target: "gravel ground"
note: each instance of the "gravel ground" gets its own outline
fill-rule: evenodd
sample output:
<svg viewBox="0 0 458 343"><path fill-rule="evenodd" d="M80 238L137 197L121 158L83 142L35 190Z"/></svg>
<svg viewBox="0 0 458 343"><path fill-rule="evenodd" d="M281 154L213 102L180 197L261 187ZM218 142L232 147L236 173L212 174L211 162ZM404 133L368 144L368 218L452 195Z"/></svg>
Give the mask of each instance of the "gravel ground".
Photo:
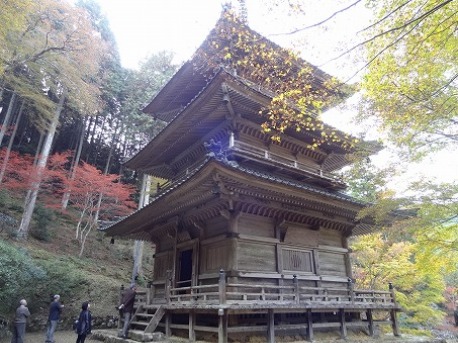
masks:
<svg viewBox="0 0 458 343"><path fill-rule="evenodd" d="M439 343L443 342L450 343L458 343L458 340L454 337L450 339L434 339L423 337L404 335L400 337L396 337L389 335L377 338L366 337L359 335L355 336L350 335L346 341L336 337L317 337L316 342L325 343ZM55 334L55 343L75 343L77 336L73 331L57 331ZM45 332L39 333L26 333L25 342L23 343L44 343L45 339ZM172 343L185 343L189 342L188 340L174 337L167 342ZM264 343L265 339L261 337L253 338L248 340L248 343ZM95 337L89 336L86 339L85 343L92 343L101 342L100 340L96 340ZM117 330L102 330L98 332L108 333L111 335L116 336ZM288 340L288 343L310 343L304 340L296 340ZM11 338L6 339L1 339L0 343L10 343ZM136 341L128 340L124 340L122 342L129 343L133 343ZM280 338L278 338L277 342L281 343L286 342ZM197 341L194 343L207 343L204 341ZM96 337L98 330L94 330Z"/></svg>
<svg viewBox="0 0 458 343"><path fill-rule="evenodd" d="M56 331L54 336L55 338L55 343L75 343L77 338L77 334L72 331ZM45 332L41 332L27 333L26 331L25 339L24 343L45 343ZM90 343L100 342L102 341L93 339L91 336L88 336L85 341L85 343L92 342ZM0 343L11 343L11 337L7 339L0 340ZM114 336L117 331L113 331Z"/></svg>

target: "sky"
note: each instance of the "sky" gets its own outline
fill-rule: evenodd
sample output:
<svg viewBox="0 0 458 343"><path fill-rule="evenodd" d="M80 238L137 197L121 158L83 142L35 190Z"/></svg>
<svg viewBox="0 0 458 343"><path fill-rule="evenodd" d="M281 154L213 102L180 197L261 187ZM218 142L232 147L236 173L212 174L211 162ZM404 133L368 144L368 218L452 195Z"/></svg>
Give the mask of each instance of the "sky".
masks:
<svg viewBox="0 0 458 343"><path fill-rule="evenodd" d="M216 22L221 11L221 5L220 0L97 0L108 19L112 30L116 38L123 66L129 68L137 68L139 63L149 55L164 50L175 52L178 61L183 61L189 58L198 45L203 41Z"/></svg>
<svg viewBox="0 0 458 343"><path fill-rule="evenodd" d="M174 51L176 62L182 62L190 58L192 54L204 40L217 21L221 13L222 6L227 0L97 0L108 19L112 30L116 38L123 66L129 68L137 68L139 63L149 55L163 50ZM298 27L313 24L325 18L336 10L336 0L322 0L319 6L310 6L310 11L305 16L305 21L294 24L292 17L278 8L272 10L266 5L270 0L246 0L248 16L248 22L250 27L283 46L293 47L291 42L303 42L300 35L289 36L280 34ZM306 48L301 44L299 50L308 61L316 65L320 65L337 54L337 47L342 40L349 41L354 35L357 29L364 25L363 15L359 15L360 20L355 20L354 10L348 14L353 18L350 22L347 15L338 16L342 23L332 21L331 25L345 25L345 30L334 30L327 35L323 36L323 31L316 35L316 30L308 30L306 38L308 43ZM321 66L324 70L338 75L341 69L335 63ZM318 2L310 1L310 4Z"/></svg>
<svg viewBox="0 0 458 343"><path fill-rule="evenodd" d="M217 21L221 13L222 5L228 0L97 0L108 19L120 52L121 62L124 67L135 69L149 55L165 50L175 52L175 62L180 63L190 58L194 51L204 40ZM267 6L268 0L246 0L249 26L284 47L290 47L300 52L303 58L331 74L351 83L357 82L359 74L355 77L350 78L359 69L360 63L343 59L333 60L340 52L345 43L349 48L358 40L357 32L367 25L370 15L362 8L353 8L343 14L337 16L319 31L315 29L306 30L304 35L285 35L280 34L296 28L314 24L330 16L336 9L336 0L309 1L320 5L310 6L303 22L295 22L291 16L277 8L273 11ZM405 183L414 177L430 177L435 176L445 181L456 180L454 170L458 170L458 159L450 158L451 152L443 152L418 165L410 166L410 171L404 175L400 182ZM362 130L351 123L353 111L335 111L327 114L326 121L340 129L354 134ZM386 154L377 160L382 164L394 160L395 156Z"/></svg>

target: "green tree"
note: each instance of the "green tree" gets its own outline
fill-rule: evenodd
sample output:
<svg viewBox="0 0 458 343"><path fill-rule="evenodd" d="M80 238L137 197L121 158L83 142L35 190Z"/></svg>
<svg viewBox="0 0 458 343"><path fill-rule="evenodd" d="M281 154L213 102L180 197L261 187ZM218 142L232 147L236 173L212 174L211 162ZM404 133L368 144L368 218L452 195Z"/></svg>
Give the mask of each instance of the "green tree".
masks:
<svg viewBox="0 0 458 343"><path fill-rule="evenodd" d="M42 0L35 3L37 9L27 19L27 29L21 33L10 37L11 41L15 43L16 48L5 68L5 80L12 83L20 76L27 74L33 75L35 83L31 87L37 95L50 99L53 103L53 110L40 112L40 117L34 118L34 122L43 132L45 139L36 165L38 178L30 187L30 191L25 200L23 217L18 232L18 237L26 238L41 180L40 176L45 167L59 122L60 115L66 103L81 113L94 113L99 105L99 88L97 84L99 60L105 46L88 19L87 12L66 2L54 0ZM21 94L27 98L28 94Z"/></svg>
<svg viewBox="0 0 458 343"><path fill-rule="evenodd" d="M371 107L371 111L366 112L363 117L375 116L389 135L390 140L402 148L406 148L413 158L417 158L434 151L456 144L458 140L458 57L456 53L458 44L456 25L458 18L458 2L447 0L409 1L385 0L383 1L369 1L368 4L376 16L375 23L366 30L368 68L362 83L362 87Z"/></svg>
<svg viewBox="0 0 458 343"><path fill-rule="evenodd" d="M350 186L349 193L361 200L368 202L368 207L359 213L360 218L369 217L375 220L375 227L379 229L372 234L355 237L351 242L353 265L358 287L378 288L385 287L391 281L395 287L397 298L404 310L400 317L402 324L407 328L414 328L420 324L427 327L432 327L440 322L444 315L440 307L445 301L444 296L450 277L456 270L458 255L456 251L458 231L452 215L457 212L455 206L448 206L455 202L449 197L456 192L450 188L450 193L440 192L449 187L439 186L436 191L429 194L414 192L421 195L402 198L396 197L394 192L387 186L392 174L389 169L379 170L367 160L361 160L353 166L353 170L346 173L346 180ZM425 185L418 184L418 191ZM442 218L449 218L445 223ZM438 202L439 197L443 202Z"/></svg>
<svg viewBox="0 0 458 343"><path fill-rule="evenodd" d="M15 31L22 31L26 25L26 18L33 9L33 1L29 0L0 0L0 23L1 21L0 30L0 46L2 47L0 50L0 75L2 74L5 61L9 59L9 56L14 48L9 42L8 36Z"/></svg>
<svg viewBox="0 0 458 343"><path fill-rule="evenodd" d="M124 97L121 107L123 126L124 128L122 137L125 142L125 147L124 154L129 156L145 145L164 127L164 123L149 116L141 111L146 105L159 91L172 76L178 67L173 63L173 53L163 51L150 56L141 62L139 70L125 70L124 87L123 91Z"/></svg>

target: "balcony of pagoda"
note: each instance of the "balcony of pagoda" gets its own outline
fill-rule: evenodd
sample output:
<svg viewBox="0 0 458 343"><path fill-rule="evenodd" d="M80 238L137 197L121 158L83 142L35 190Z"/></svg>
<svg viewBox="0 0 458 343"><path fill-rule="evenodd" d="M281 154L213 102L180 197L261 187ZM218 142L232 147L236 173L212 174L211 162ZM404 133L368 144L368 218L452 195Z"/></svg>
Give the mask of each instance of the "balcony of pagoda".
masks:
<svg viewBox="0 0 458 343"><path fill-rule="evenodd" d="M339 286L323 287L301 286L297 275L292 276L292 285L273 285L246 283L244 278L238 278L238 282L229 282L225 272L221 270L216 279L211 278L217 282L205 282L205 278L197 285L190 285L191 280L174 283L172 278L162 281L151 282L149 287L137 291L137 301L143 305L160 304L170 309L212 308L217 309L221 308L234 310L275 308L280 309L292 309L333 310L344 309L358 311L364 311L369 309L391 311L400 311L401 309L396 300L393 286L389 284L388 290L355 289L351 279Z"/></svg>
<svg viewBox="0 0 458 343"><path fill-rule="evenodd" d="M240 160L246 163L256 164L262 166L265 170L290 176L298 180L326 188L341 190L347 188L342 179L334 174L324 171L320 167L315 167L302 163L292 157L277 154L272 152L267 149L260 148L235 139L230 139L227 149L228 153L233 159Z"/></svg>

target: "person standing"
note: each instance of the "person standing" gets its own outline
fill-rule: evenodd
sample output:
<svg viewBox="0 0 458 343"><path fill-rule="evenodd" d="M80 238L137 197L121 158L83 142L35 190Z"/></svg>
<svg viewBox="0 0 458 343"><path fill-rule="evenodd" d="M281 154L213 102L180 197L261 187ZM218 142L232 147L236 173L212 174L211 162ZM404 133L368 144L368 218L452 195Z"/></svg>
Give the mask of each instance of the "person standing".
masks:
<svg viewBox="0 0 458 343"><path fill-rule="evenodd" d="M46 343L54 343L54 333L56 329L58 321L59 321L61 312L64 305L60 303L60 295L55 294L49 308L49 312L47 329L46 338Z"/></svg>
<svg viewBox="0 0 458 343"><path fill-rule="evenodd" d="M15 318L14 323L13 336L11 342L12 343L24 343L24 339L27 319L30 315L29 309L27 307L27 303L25 299L21 299L23 300L20 300L20 305L16 310Z"/></svg>
<svg viewBox="0 0 458 343"><path fill-rule="evenodd" d="M127 289L122 293L121 304L119 307L123 312L124 316L124 322L121 334L122 339L123 338L127 338L129 324L134 307L136 292L136 284L131 284L129 288L130 289Z"/></svg>
<svg viewBox="0 0 458 343"><path fill-rule="evenodd" d="M92 320L91 313L89 310L90 306L89 302L83 302L82 307L82 311L81 311L78 319L78 323L76 328L76 332L78 335L76 342L77 343L84 343L87 335L91 333L92 325Z"/></svg>

